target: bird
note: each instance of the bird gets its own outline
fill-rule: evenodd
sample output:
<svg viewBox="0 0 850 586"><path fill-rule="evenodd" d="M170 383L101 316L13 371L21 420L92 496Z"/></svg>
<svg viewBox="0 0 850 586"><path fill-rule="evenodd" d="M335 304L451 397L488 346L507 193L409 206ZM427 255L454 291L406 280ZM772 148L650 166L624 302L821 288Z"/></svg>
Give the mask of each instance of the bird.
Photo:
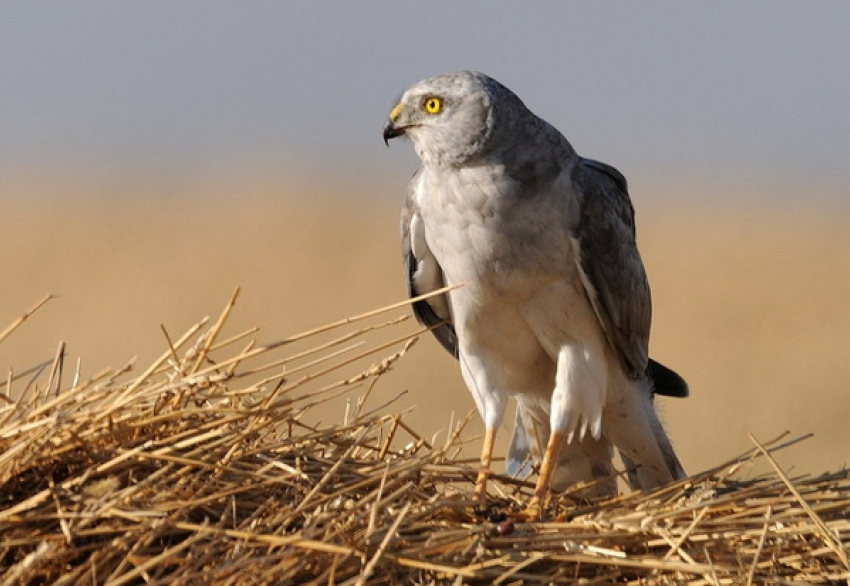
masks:
<svg viewBox="0 0 850 586"><path fill-rule="evenodd" d="M461 374L484 424L485 431L474 495L485 502L496 436L511 398L516 401L515 426L506 458L507 473L518 474L537 466L538 476L526 512L539 516L549 492L585 482L593 496L617 492L613 456L615 448L629 471L627 481L632 488L648 491L686 476L654 408L653 395L688 396L689 386L677 372L649 358L651 298L646 272L636 245L635 215L625 177L611 165L581 157L560 131L533 113L514 92L482 72L458 71L430 77L411 85L392 108L381 133L385 143L399 136L410 139L421 164L410 181L401 216L401 242L408 293L413 297L439 292L412 304L417 320L429 327L439 343L459 361Z"/></svg>

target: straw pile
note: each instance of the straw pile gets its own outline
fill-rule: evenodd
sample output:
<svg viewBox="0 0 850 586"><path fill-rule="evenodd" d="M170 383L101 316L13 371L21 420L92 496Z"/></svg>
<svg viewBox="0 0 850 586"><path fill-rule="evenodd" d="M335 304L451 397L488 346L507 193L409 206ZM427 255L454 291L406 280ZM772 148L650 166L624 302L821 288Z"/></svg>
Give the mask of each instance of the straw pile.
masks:
<svg viewBox="0 0 850 586"><path fill-rule="evenodd" d="M371 324L380 313L399 309L401 304L260 347L248 341L254 330L221 341L223 328L236 296L208 330L204 321L172 342L163 356L137 377L125 370L105 371L88 380L66 375L62 351L36 375L8 376L0 420L0 584L186 585L191 584L312 584L316 585L626 583L657 584L744 584L847 583L850 579L850 480L846 471L816 478L788 478L777 465L775 474L747 481L736 480L735 473L755 458L774 463L770 452L783 446L774 441L722 466L649 495L633 494L604 501L582 502L566 494L553 499L548 522L524 524L509 517L529 498L530 483L503 477L493 479L488 511L476 511L470 499L476 463L458 459L464 421L458 421L440 446L417 434L386 404L367 411L367 399L374 383L392 367L422 331L410 331L405 318ZM310 409L331 395L356 391L339 423L318 426L308 423ZM362 343L377 332L390 339ZM363 368L358 360L382 358ZM12 389L24 396L12 401Z"/></svg>

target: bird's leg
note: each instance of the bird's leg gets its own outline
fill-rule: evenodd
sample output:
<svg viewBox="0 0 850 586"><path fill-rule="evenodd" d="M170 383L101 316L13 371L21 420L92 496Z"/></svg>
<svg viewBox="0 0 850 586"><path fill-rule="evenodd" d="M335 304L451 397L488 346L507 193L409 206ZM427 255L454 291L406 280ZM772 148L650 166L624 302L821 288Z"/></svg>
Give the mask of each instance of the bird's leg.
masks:
<svg viewBox="0 0 850 586"><path fill-rule="evenodd" d="M553 477L565 436L563 432L557 431L553 431L550 436L543 458L535 487L534 495L520 516L530 520L539 520L545 507L545 502L549 492L551 481Z"/></svg>
<svg viewBox="0 0 850 586"><path fill-rule="evenodd" d="M490 468L491 464L495 441L495 429L488 426L485 431L485 435L480 460L480 467L477 478L474 494L476 499L482 507L486 504L486 485L487 479L492 473Z"/></svg>
<svg viewBox="0 0 850 586"><path fill-rule="evenodd" d="M459 357L462 374L484 423L485 434L480 461L480 469L477 476L474 494L479 504L483 506L486 504L486 489L487 479L492 473L490 468L494 449L496 431L502 422L507 402L507 395L500 390L503 386L498 378L493 375L499 372L499 368L493 357L475 347L470 352L462 345Z"/></svg>
<svg viewBox="0 0 850 586"><path fill-rule="evenodd" d="M565 440L569 442L574 450L582 451L576 446L589 435L588 441L601 439L601 424L606 384L606 365L604 359L604 342L601 337L597 340L592 340L587 344L568 343L559 349L556 367L555 388L552 395L550 417L550 431L533 497L522 515L527 518L540 518L556 469L559 465L561 448ZM593 460L589 451L585 450L584 457ZM590 466L589 472L593 473L592 462L586 461ZM610 461L610 456L606 455L601 461Z"/></svg>

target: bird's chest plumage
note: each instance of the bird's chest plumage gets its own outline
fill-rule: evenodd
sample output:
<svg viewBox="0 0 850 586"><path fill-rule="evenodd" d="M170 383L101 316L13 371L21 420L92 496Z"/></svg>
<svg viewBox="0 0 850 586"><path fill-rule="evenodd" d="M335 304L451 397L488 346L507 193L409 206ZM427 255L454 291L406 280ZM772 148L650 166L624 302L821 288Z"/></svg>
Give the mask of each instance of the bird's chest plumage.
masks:
<svg viewBox="0 0 850 586"><path fill-rule="evenodd" d="M424 173L417 192L417 202L425 227L428 244L445 273L448 284L464 283L468 293L483 303L489 299L521 301L532 296L553 279L572 279L575 275L572 247L568 232L571 221L567 207L549 189L536 191L500 172L479 168L450 174Z"/></svg>

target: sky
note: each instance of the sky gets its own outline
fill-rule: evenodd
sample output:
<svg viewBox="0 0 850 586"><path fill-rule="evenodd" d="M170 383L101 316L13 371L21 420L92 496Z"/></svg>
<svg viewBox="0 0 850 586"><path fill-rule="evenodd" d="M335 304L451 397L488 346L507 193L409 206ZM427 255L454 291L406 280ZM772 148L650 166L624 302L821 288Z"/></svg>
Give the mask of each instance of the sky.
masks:
<svg viewBox="0 0 850 586"><path fill-rule="evenodd" d="M613 164L643 186L707 185L720 191L741 189L793 198L819 194L847 198L850 181L850 3L773 0L692 2L670 1L507 2L491 0L413 2L147 1L30 2L4 1L0 15L0 173L62 169L88 173L138 172L167 174L249 173L257 169L282 175L326 168L345 177L380 177L403 184L417 164L411 147L385 148L379 133L394 100L414 81L449 70L473 69L485 72L514 90L531 109L563 131L580 153Z"/></svg>

